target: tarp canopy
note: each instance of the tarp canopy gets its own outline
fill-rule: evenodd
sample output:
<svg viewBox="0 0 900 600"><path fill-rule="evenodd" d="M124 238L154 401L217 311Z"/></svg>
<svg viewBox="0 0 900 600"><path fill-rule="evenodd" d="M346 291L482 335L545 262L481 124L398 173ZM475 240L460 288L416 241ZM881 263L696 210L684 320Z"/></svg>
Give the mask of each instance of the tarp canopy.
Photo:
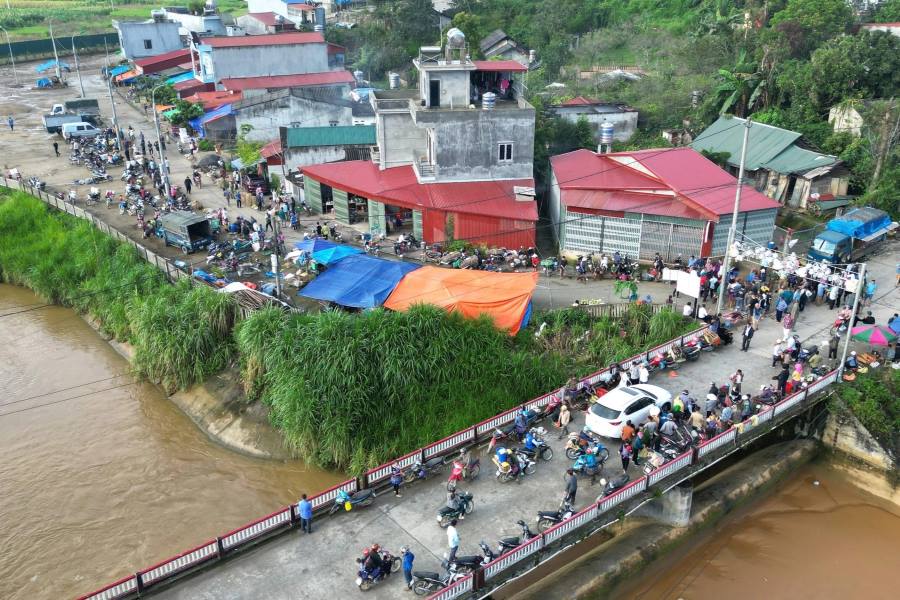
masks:
<svg viewBox="0 0 900 600"><path fill-rule="evenodd" d="M449 311L457 311L469 318L476 318L483 313L492 317L497 327L509 331L513 336L517 333L528 315L531 298L537 283L538 273L500 273L469 270L446 269L432 266L426 266L409 274L399 283L385 303L385 307L393 310L402 311L417 303L433 304Z"/></svg>
<svg viewBox="0 0 900 600"><path fill-rule="evenodd" d="M57 60L51 60L46 62L39 65L35 68L36 72L41 73L48 70L56 68ZM60 68L67 71L71 71L70 67L67 63L61 62L59 64Z"/></svg>
<svg viewBox="0 0 900 600"><path fill-rule="evenodd" d="M121 65L114 67L109 70L109 76L116 76L126 72L132 68L126 64L125 65Z"/></svg>
<svg viewBox="0 0 900 600"><path fill-rule="evenodd" d="M890 216L886 212L869 207L864 207L851 210L841 217L831 220L827 224L827 229L860 239L866 237L890 226L891 222Z"/></svg>
<svg viewBox="0 0 900 600"><path fill-rule="evenodd" d="M316 261L327 265L331 265L352 255L363 254L361 249L346 245L336 245L334 247L314 252L312 255Z"/></svg>
<svg viewBox="0 0 900 600"><path fill-rule="evenodd" d="M134 70L130 70L125 72L114 77L115 82L123 83L139 76Z"/></svg>
<svg viewBox="0 0 900 600"><path fill-rule="evenodd" d="M418 269L419 265L375 258L364 254L357 254L343 259L336 263L303 288L299 295L317 300L333 302L342 306L356 308L371 308L382 305L402 278L409 273Z"/></svg>
<svg viewBox="0 0 900 600"><path fill-rule="evenodd" d="M166 81L167 84L172 85L194 78L194 75L192 71L188 71L183 73L182 73L169 77Z"/></svg>

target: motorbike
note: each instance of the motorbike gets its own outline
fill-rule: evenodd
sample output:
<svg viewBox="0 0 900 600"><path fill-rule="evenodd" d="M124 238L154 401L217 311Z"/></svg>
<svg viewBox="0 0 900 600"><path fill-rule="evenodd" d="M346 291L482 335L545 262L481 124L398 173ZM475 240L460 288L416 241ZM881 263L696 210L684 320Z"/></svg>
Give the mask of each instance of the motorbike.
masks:
<svg viewBox="0 0 900 600"><path fill-rule="evenodd" d="M608 496L622 488L629 482L630 478L627 473L623 473L612 480L601 479L600 483L605 487L601 497L597 499L598 501L602 498Z"/></svg>
<svg viewBox="0 0 900 600"><path fill-rule="evenodd" d="M443 575L436 572L420 571L413 571L412 591L417 595L424 596L431 594L447 587L465 576L467 574L458 570L454 564L443 561L442 566L445 572Z"/></svg>
<svg viewBox="0 0 900 600"><path fill-rule="evenodd" d="M43 190L45 186L45 182L34 176L33 176L28 179L28 183L31 188L38 190Z"/></svg>
<svg viewBox="0 0 900 600"><path fill-rule="evenodd" d="M331 225L329 228L330 235L332 240L339 243L343 242L343 237L342 233L337 230L335 225Z"/></svg>
<svg viewBox="0 0 900 600"><path fill-rule="evenodd" d="M379 573L373 575L364 569L364 559L358 557L356 560L359 565L358 575L356 581L357 585L361 591L367 591L379 582L387 578L391 573L396 572L402 567L402 559L398 556L394 556L387 550L381 549L379 552L381 556L383 567Z"/></svg>
<svg viewBox="0 0 900 600"><path fill-rule="evenodd" d="M447 528L450 524L452 520L460 518L474 511L475 506L472 493L468 492L460 492L458 495L458 507L454 509L448 506L445 506L439 509L436 519L441 528Z"/></svg>
<svg viewBox="0 0 900 600"><path fill-rule="evenodd" d="M605 461L598 458L595 460L593 465L591 465L586 454L585 455L579 456L572 465L572 469L577 477L590 477L592 486L598 474L602 473Z"/></svg>
<svg viewBox="0 0 900 600"><path fill-rule="evenodd" d="M504 463L500 463L495 454L492 460L497 467L496 478L502 483L506 483L514 480L518 480L525 475L531 475L536 471L535 462L519 451L513 450L512 455L516 460L516 464Z"/></svg>
<svg viewBox="0 0 900 600"><path fill-rule="evenodd" d="M374 501L376 497L374 490L364 490L356 492L351 495L343 490L339 490L334 500L334 503L328 513L333 514L342 508L348 511L355 507L365 507L371 505Z"/></svg>
<svg viewBox="0 0 900 600"><path fill-rule="evenodd" d="M565 451L567 459L575 460L586 453L589 447L600 462L605 462L609 457L609 452L607 448L600 443L597 439L589 446L582 443L578 433L570 433L568 437Z"/></svg>
<svg viewBox="0 0 900 600"><path fill-rule="evenodd" d="M101 193L98 187L91 187L88 193L87 198L88 203L96 203L100 201Z"/></svg>
<svg viewBox="0 0 900 600"><path fill-rule="evenodd" d="M474 571L479 567L488 564L495 556L486 543L482 541L479 545L482 551L482 555L475 555L459 556L455 557L451 564L455 565L457 571L461 573L469 573Z"/></svg>
<svg viewBox="0 0 900 600"><path fill-rule="evenodd" d="M535 519L539 531L543 532L557 524L571 517L575 512L569 502L564 501L556 511L539 511Z"/></svg>
<svg viewBox="0 0 900 600"><path fill-rule="evenodd" d="M427 460L423 463L419 461L403 471L403 475L405 483L411 483L416 480L426 479L431 474L436 473L442 470L445 464L443 457L435 457Z"/></svg>
<svg viewBox="0 0 900 600"><path fill-rule="evenodd" d="M648 365L648 369L650 372L659 371L667 369L677 370L679 368L679 364L675 358L670 356L670 352L660 352L649 361Z"/></svg>
<svg viewBox="0 0 900 600"><path fill-rule="evenodd" d="M451 473L447 483L447 491L454 491L459 481L464 480L475 480L478 476L480 472L480 459L474 457L468 465L459 460L454 460Z"/></svg>
<svg viewBox="0 0 900 600"><path fill-rule="evenodd" d="M760 393L752 398L752 402L755 404L764 404L770 406L778 403L781 399L781 393L777 388L771 385L765 385L760 388Z"/></svg>
<svg viewBox="0 0 900 600"><path fill-rule="evenodd" d="M534 439L535 449L532 450L522 447L520 451L531 459L535 459L539 458L545 461L550 461L553 456L553 449L545 442L546 430L542 427L529 429Z"/></svg>
<svg viewBox="0 0 900 600"><path fill-rule="evenodd" d="M527 523L523 520L518 520L517 524L521 529L522 533L521 537L517 536L504 537L498 540L498 546L496 554L498 556L502 555L517 547L522 543L537 536L538 534L533 533L530 529Z"/></svg>

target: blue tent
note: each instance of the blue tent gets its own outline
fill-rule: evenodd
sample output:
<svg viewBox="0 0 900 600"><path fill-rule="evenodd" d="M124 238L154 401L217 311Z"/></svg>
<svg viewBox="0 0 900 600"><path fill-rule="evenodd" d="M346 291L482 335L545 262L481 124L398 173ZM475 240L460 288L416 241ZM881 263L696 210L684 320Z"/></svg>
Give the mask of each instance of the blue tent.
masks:
<svg viewBox="0 0 900 600"><path fill-rule="evenodd" d="M230 104L225 104L215 109L207 112L200 117L190 120L189 123L194 130L198 133L201 138L205 137L205 132L204 125L219 118L233 114L232 105ZM235 165L233 161L231 165Z"/></svg>
<svg viewBox="0 0 900 600"><path fill-rule="evenodd" d="M36 72L41 73L50 69L55 69L56 65L56 60L50 60L36 67ZM60 68L67 71L71 71L69 65L63 62L59 63Z"/></svg>
<svg viewBox="0 0 900 600"><path fill-rule="evenodd" d="M303 240L294 244L295 249L307 252L309 254L313 254L316 252L336 247L338 244L319 238L312 238L314 239Z"/></svg>
<svg viewBox="0 0 900 600"><path fill-rule="evenodd" d="M114 77L124 73L130 70L132 68L127 64L111 68L109 71L109 76Z"/></svg>
<svg viewBox="0 0 900 600"><path fill-rule="evenodd" d="M191 71L185 71L183 73L169 77L165 83L171 85L192 79L194 77L194 73Z"/></svg>
<svg viewBox="0 0 900 600"><path fill-rule="evenodd" d="M327 265L331 265L348 257L363 253L361 249L346 245L337 245L332 248L317 251L312 254L313 258L318 262Z"/></svg>
<svg viewBox="0 0 900 600"><path fill-rule="evenodd" d="M357 254L343 259L328 268L324 273L308 284L300 291L299 295L305 297L322 301L329 301L343 306L355 308L371 308L382 305L401 279L408 273L419 268L419 265L375 258L364 254Z"/></svg>

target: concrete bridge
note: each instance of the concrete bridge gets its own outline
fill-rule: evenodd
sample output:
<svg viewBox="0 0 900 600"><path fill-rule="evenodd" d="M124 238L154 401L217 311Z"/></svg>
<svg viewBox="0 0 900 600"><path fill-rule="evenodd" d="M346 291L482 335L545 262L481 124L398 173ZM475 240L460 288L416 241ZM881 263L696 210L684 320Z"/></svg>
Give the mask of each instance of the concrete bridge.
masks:
<svg viewBox="0 0 900 600"><path fill-rule="evenodd" d="M269 598L274 599L350 597L362 593L355 587L356 563L362 549L376 542L396 553L400 546L408 545L416 556L416 570L438 570L447 546L445 531L435 523L436 510L444 504L447 472L403 489L402 499L382 492L372 507L315 519L313 535L300 533L287 509L141 572L145 593L160 598L209 599ZM653 500L657 516L677 526L690 511L690 492L675 486L788 420L802 414L822 397L821 391L838 378L835 372L804 391L662 466L648 476L632 465L628 468L633 482L618 494L599 500L601 489L582 479L575 504L582 512L439 595L442 600L472 593L486 594L512 575L527 570L577 540ZM459 555L476 554L481 539L496 547L497 538L520 534L515 523L519 518L533 524L537 511L556 509L563 494L563 471L569 464L553 429L548 425L555 456L551 462L539 462L536 473L520 483L501 484L494 479L489 458L483 456L482 477L459 488L473 492L477 509L458 525L461 542ZM697 362L683 363L677 377L668 377L668 371L652 376L651 381L675 394L686 388L696 397L703 397L712 380L722 384L737 367L745 372L744 391L751 392L771 380L776 371L771 366L770 349L783 330L769 318L763 322L748 353L740 352L739 342L703 355ZM819 343L833 316L825 307L809 306L799 317L798 331ZM400 575L377 585L367 596L380 599L408 597ZM87 598L115 598L133 596L137 586L127 578L116 593L113 588ZM622 473L616 444L609 440L610 458L605 469L606 477ZM258 542L237 553L233 548L251 538ZM456 437L439 445L440 449L456 447ZM570 428L574 431L584 423L579 414ZM322 506L328 505L333 494L323 497ZM179 578L167 579L179 571Z"/></svg>

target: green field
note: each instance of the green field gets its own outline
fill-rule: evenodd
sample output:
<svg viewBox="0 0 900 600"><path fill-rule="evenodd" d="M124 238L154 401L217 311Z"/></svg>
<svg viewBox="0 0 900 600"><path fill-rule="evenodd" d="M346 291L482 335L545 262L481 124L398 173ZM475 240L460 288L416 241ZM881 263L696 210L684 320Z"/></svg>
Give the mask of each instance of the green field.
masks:
<svg viewBox="0 0 900 600"><path fill-rule="evenodd" d="M5 0L0 5L0 25L8 30L11 40L39 39L48 37L48 19L52 18L54 34L64 35L98 33L112 31L112 19L125 20L141 20L149 18L151 9L158 8L164 4L158 0L129 0L121 3L114 0L9 0L10 9L7 9ZM246 3L242 0L219 0L218 4L220 12L228 12L235 16L246 13ZM183 0L165 4L169 6L188 6L193 3Z"/></svg>

